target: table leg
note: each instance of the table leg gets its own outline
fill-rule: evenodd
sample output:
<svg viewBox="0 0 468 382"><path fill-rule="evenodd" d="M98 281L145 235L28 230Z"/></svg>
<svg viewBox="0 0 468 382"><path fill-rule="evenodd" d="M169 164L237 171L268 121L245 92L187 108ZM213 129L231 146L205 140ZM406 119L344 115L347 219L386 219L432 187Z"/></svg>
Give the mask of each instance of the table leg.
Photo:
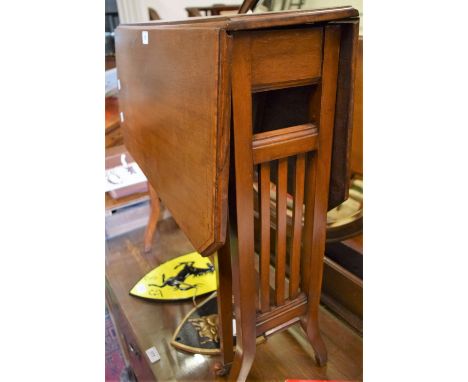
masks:
<svg viewBox="0 0 468 382"><path fill-rule="evenodd" d="M215 263L217 279L217 296L219 324L218 331L221 346L221 360L222 364L217 369L217 375L226 375L233 360L234 353L233 350L233 340L232 321L233 317L232 310L232 282L231 259L229 229L226 237L226 241L215 256Z"/></svg>
<svg viewBox="0 0 468 382"><path fill-rule="evenodd" d="M145 233L144 238L144 251L147 253L151 251L152 246L152 242L157 225L158 220L160 211L160 203L159 198L156 192L152 186L148 182L148 187L150 198L150 207L151 209L149 219Z"/></svg>

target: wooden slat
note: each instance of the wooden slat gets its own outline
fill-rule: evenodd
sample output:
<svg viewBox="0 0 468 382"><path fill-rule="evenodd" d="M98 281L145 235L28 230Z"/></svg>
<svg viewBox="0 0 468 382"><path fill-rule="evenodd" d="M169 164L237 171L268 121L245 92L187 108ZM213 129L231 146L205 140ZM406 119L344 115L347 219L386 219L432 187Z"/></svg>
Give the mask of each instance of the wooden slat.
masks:
<svg viewBox="0 0 468 382"><path fill-rule="evenodd" d="M305 194L305 203L303 235L303 252L301 258L301 288L304 292L308 290L308 283L310 271L310 255L312 251L312 235L313 227L314 205L314 193L316 181L316 173L315 169L316 153L312 152L307 155L306 171L305 182L305 190L308 190Z"/></svg>
<svg viewBox="0 0 468 382"><path fill-rule="evenodd" d="M314 196L313 216L309 215L306 208L306 217L312 219L312 232L305 232L305 236L311 235L310 257L308 283L308 290L305 291L308 297L308 311L305 319L302 323L314 349L317 361L321 365L325 365L327 361L327 350L321 337L318 322L318 313L322 281L323 261L325 248L328 196L332 150L335 105L338 71L338 62L340 50L340 28L334 25L325 27L323 73L323 77L321 93L319 148L313 162L313 169L316 173L315 188L312 192Z"/></svg>
<svg viewBox="0 0 468 382"><path fill-rule="evenodd" d="M275 301L277 306L284 304L285 280L286 247L286 210L287 188L287 158L281 158L278 162L277 200L277 214L276 247L275 285Z"/></svg>
<svg viewBox="0 0 468 382"><path fill-rule="evenodd" d="M311 235L311 240L308 289L307 293L309 298L309 321L315 321L317 316L322 280L323 259L324 255L326 234L326 220L328 200L328 191L330 176L330 166L331 162L335 106L338 70L338 61L340 49L340 29L336 26L328 26L325 33L324 50L324 69L321 95L319 149L310 169L316 173L315 188L313 192L314 202L313 212L313 216L309 215L306 208L306 217L312 221L312 232L308 232L307 236Z"/></svg>
<svg viewBox="0 0 468 382"><path fill-rule="evenodd" d="M256 85L252 87L252 93L258 93L268 91L283 89L294 87L298 87L311 85L315 85L320 82L321 78L319 77L315 77L317 78L296 79L280 82L275 82L263 84Z"/></svg>
<svg viewBox="0 0 468 382"><path fill-rule="evenodd" d="M305 154L299 154L296 159L294 194L293 221L293 233L291 254L290 263L290 279L289 292L290 298L294 298L297 296L299 285L299 265L301 248L302 220L303 211L304 189L305 167Z"/></svg>
<svg viewBox="0 0 468 382"><path fill-rule="evenodd" d="M260 294L261 306L261 312L265 312L269 311L270 305L269 280L270 254L270 162L260 164L260 183L259 187L260 193L260 212L261 230L260 273L260 286L261 290Z"/></svg>
<svg viewBox="0 0 468 382"><path fill-rule="evenodd" d="M318 130L314 124L309 123L300 125L254 134L252 143L253 155L254 164L270 161L305 152L312 151L317 149L317 144Z"/></svg>
<svg viewBox="0 0 468 382"><path fill-rule="evenodd" d="M245 381L247 377L254 359L256 346L256 330L255 319L256 315L255 296L257 292L254 255L254 222L253 165L251 149L252 135L252 115L250 61L250 56L244 53L250 51L250 39L248 35L240 33L236 36L233 44L232 67L237 68L232 73L232 94L235 179L237 227L237 240L231 240L231 258L236 324L236 350L228 381Z"/></svg>
<svg viewBox="0 0 468 382"><path fill-rule="evenodd" d="M258 315L256 319L256 330L257 336L273 329L294 318L300 317L307 312L307 299L305 294L300 294L295 300L287 300L282 306L272 310L270 312Z"/></svg>
<svg viewBox="0 0 468 382"><path fill-rule="evenodd" d="M227 364L232 362L234 356L233 347L233 339L232 318L233 314L232 309L232 274L231 263L230 240L230 232L227 232L225 244L220 248L214 257L216 270L217 286L217 292L218 315L219 321L218 328L218 332L220 340L221 355L222 363Z"/></svg>

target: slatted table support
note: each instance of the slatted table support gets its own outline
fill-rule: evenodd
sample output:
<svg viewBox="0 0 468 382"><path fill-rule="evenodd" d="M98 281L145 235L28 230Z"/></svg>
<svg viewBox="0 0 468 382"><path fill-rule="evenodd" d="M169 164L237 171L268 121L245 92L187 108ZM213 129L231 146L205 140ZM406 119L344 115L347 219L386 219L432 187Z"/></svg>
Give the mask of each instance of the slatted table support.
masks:
<svg viewBox="0 0 468 382"><path fill-rule="evenodd" d="M327 351L319 331L318 316L325 243L327 210L345 199L352 98L355 49L358 27L358 12L349 6L334 9L239 16L120 26L116 33L117 63L121 85L121 109L125 116L123 126L125 143L157 192L195 248L204 256L214 256L218 276L218 307L223 366L231 365L228 381L245 381L254 362L257 336L267 336L300 322L312 345L319 365L327 364ZM311 90L305 105L307 120L255 131L253 97L259 93L301 88ZM258 174L260 226L256 237L254 226L254 186L255 170ZM255 267L254 243L260 240L260 262L258 282ZM292 228L287 227L287 205L290 192L293 198ZM270 209L270 185L276 185L276 211ZM233 353L232 316L233 298L236 323L236 347ZM271 237L271 218L274 213L275 235ZM293 180L293 191L288 189L291 176ZM148 43L140 43L144 32ZM228 367L223 367L219 374L227 373ZM270 295L270 279L275 287ZM289 285L284 281L289 272ZM289 228L292 240L287 240Z"/></svg>
<svg viewBox="0 0 468 382"><path fill-rule="evenodd" d="M233 34L232 96L233 102L233 129L236 189L237 253L232 253L233 279L237 333L237 347L229 377L231 381L246 380L255 355L255 337L281 330L294 323L300 321L314 349L318 363L323 366L327 361L327 352L319 331L318 317L326 228L327 199L330 174L340 43L340 27L327 25L323 30L323 59L320 66L320 80L310 101L309 116L316 119L305 124L254 134L252 123L252 92L255 87L255 80L259 81L259 75L253 75L253 57L257 52L251 49L256 37L246 31ZM277 165L276 196L275 280L274 300L270 301L269 269L270 257L270 168ZM290 273L289 291L285 291L286 263L287 252L286 230L288 157L295 160L292 240L289 259ZM261 239L259 290L255 290L254 243L254 230L253 187L255 167L259 168L259 183ZM260 304L256 307L254 297L258 293ZM304 201L306 210L303 216Z"/></svg>

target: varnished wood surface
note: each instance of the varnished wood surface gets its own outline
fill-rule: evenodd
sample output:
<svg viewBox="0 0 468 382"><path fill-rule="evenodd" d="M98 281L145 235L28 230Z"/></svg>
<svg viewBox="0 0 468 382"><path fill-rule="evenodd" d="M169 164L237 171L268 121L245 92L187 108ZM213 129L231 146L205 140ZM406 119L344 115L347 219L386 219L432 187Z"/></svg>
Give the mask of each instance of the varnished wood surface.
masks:
<svg viewBox="0 0 468 382"><path fill-rule="evenodd" d="M221 362L220 366L222 367L231 363L234 357L233 344L233 334L232 319L233 315L232 302L232 271L230 253L230 239L228 234L225 243L214 256L217 282L217 300L219 324L218 329L218 334L220 339L221 357Z"/></svg>
<svg viewBox="0 0 468 382"><path fill-rule="evenodd" d="M363 253L363 236L362 234L346 240L342 242L354 250L358 252L362 255Z"/></svg>
<svg viewBox="0 0 468 382"><path fill-rule="evenodd" d="M105 97L105 145L106 149L123 144L123 137L122 132L120 128L120 120L119 111L118 98L114 96L110 97Z"/></svg>
<svg viewBox="0 0 468 382"><path fill-rule="evenodd" d="M358 17L359 14L357 10L349 6L345 6L343 7L339 7L309 10L282 11L276 12L270 12L255 14L243 15L239 15L231 17L231 21L228 26L227 30L246 30L267 28L273 25L277 27L280 26L285 26L323 22L334 20L346 19L352 17Z"/></svg>
<svg viewBox="0 0 468 382"><path fill-rule="evenodd" d="M145 358L144 350L155 345L161 355L161 361L149 366L158 381L226 381L226 378L215 377L211 367L221 358L217 356L196 356L175 350L170 344L171 337L178 324L193 306L192 301L164 303L150 302L130 296L128 292L144 274L162 262L193 250L191 244L170 218L159 223L158 228L159 234L151 252L145 255L143 245L143 228L107 242L106 255L106 279L117 299L121 310L127 318L131 329L135 334L137 345ZM323 308L319 309L319 318L323 339L329 351L329 361L326 367L318 367L313 360L313 350L303 332L297 324L282 332L268 338L266 343L257 347L256 356L247 381L283 381L287 378L314 379L362 380L362 338L355 332Z"/></svg>
<svg viewBox="0 0 468 382"><path fill-rule="evenodd" d="M276 255L275 278L275 303L278 307L284 304L285 296L285 278L286 256L286 233L287 185L287 158L278 159L278 175L276 199L276 215L277 219L276 224Z"/></svg>
<svg viewBox="0 0 468 382"><path fill-rule="evenodd" d="M270 307L269 275L270 263L270 162L260 164L259 191L259 195L260 227L261 232L260 235L260 271L260 291L261 312L263 313L269 311Z"/></svg>
<svg viewBox="0 0 468 382"><path fill-rule="evenodd" d="M220 215L227 219L225 211L227 200L227 173L224 169L229 165L226 153L228 145L227 121L225 116L229 109L225 104L229 101L221 95L227 93L226 86L221 90L217 87L224 81L223 70L219 64L220 40L216 29L195 29L149 30L147 45L142 44L141 31L118 28L116 36L117 61L121 86L119 98L124 118L122 126L126 146L137 162L164 203L171 212L198 251L204 254L211 254L224 240L223 222Z"/></svg>
<svg viewBox="0 0 468 382"><path fill-rule="evenodd" d="M359 30L359 20L349 20L340 23L341 34L340 41L339 63L334 128L331 170L328 206L329 209L334 208L348 198L350 171L350 158L353 118L353 105L357 42Z"/></svg>
<svg viewBox="0 0 468 382"><path fill-rule="evenodd" d="M250 34L252 38L251 52L255 53L252 56L252 86L265 88L270 84L274 84L289 83L293 81L305 81L314 79L320 77L321 72L322 50L322 28L311 28L308 29L272 30L264 31L254 31Z"/></svg>
<svg viewBox="0 0 468 382"><path fill-rule="evenodd" d="M350 6L338 7L309 10L297 10L289 11L269 12L257 14L242 14L230 16L194 17L182 20L168 21L162 21L135 23L130 26L136 29L140 29L144 26L146 28L165 26L191 24L190 27L195 27L200 23L202 28L207 25L226 28L226 30L233 31L260 29L267 28L273 26L289 26L308 23L306 24L345 19L359 16L359 12ZM118 27L131 27L127 24L122 24Z"/></svg>
<svg viewBox="0 0 468 382"><path fill-rule="evenodd" d="M353 125L352 145L351 156L351 172L358 174L363 175L363 41L362 37L359 37L358 42L356 65L355 83L354 90L354 102Z"/></svg>
<svg viewBox="0 0 468 382"><path fill-rule="evenodd" d="M114 96L105 98L105 127L106 133L111 130L118 126L120 121L119 116L119 111L118 98Z"/></svg>
<svg viewBox="0 0 468 382"><path fill-rule="evenodd" d="M304 190L305 168L305 154L298 154L296 158L295 175L293 213L292 219L293 223L292 230L292 241L290 259L290 285L289 292L290 298L295 298L298 292L299 284L301 246L302 240L302 224L303 212Z"/></svg>
<svg viewBox="0 0 468 382"><path fill-rule="evenodd" d="M171 22L159 22L118 26L116 33L116 47L121 89L119 96L124 117L123 130L126 145L135 158L153 186L198 251L205 255L211 254L223 244L227 217L227 185L229 160L230 83L229 74L230 48L228 32L250 33L252 37L250 51L256 53L251 56L251 86L290 86L316 81L320 72L322 55L322 28L258 31L246 32L255 29L301 25L355 17L359 14L351 6L324 10L277 12L220 18L214 17ZM142 30L148 33L148 44L142 44ZM292 39L296 42L292 45L288 43Z"/></svg>
<svg viewBox="0 0 468 382"><path fill-rule="evenodd" d="M256 353L255 334L276 332L300 321L314 350L318 366L326 366L327 351L319 329L318 315L325 240L326 220L335 116L335 100L337 100L337 120L349 114L350 99L341 96L342 70L351 65L342 59L340 45L345 28L338 23L317 27L303 28L307 32L297 33L296 29L272 31L247 31L253 29L310 23L339 18L340 9L326 12L280 14L232 20L223 26L212 21L187 26L156 26L147 28L148 40L157 43L141 44L139 27L124 27L118 31L117 46L125 52L122 60L118 58L124 104L122 108L126 116L124 124L126 144L197 250L206 256L222 245L224 232L221 228L227 219L227 209L220 204L228 200L218 193L227 191L227 164L222 158L227 159L229 86L228 71L222 68L231 63L233 157L235 164L235 209L230 216L236 215L230 249L237 335L236 349L228 381L246 381ZM307 194L314 194L306 203L306 218L312 222L307 227L304 251L307 261L300 295L294 300L285 300L286 236L287 153L278 153L277 190L277 212L275 286L275 309L258 317L256 309L257 276L254 267L253 189L252 90L257 86L271 89L298 85L297 81L316 83L310 104L311 109L309 122L318 120L318 151L308 158L308 168L315 174L307 179ZM289 68L281 60L290 39L292 35L295 44ZM342 163L346 162L345 145L340 159ZM191 141L184 144L181 139L189 136ZM261 71L268 64L275 69ZM195 105L189 101L196 98L200 101ZM226 30L234 32L227 38ZM171 46L178 43L177 51Z"/></svg>
<svg viewBox="0 0 468 382"><path fill-rule="evenodd" d="M255 164L263 162L267 162L293 155L299 152L306 152L318 149L317 148L318 129L312 123L295 126L254 134L253 138L252 146L253 152L253 160Z"/></svg>
<svg viewBox="0 0 468 382"><path fill-rule="evenodd" d="M251 42L248 33L240 32L234 36L232 59L232 65L235 69L232 73L233 132L235 168L235 202L235 207L236 222L232 221L234 234L231 238L231 256L236 323L236 350L233 363L227 381L245 381L255 357L256 345L256 330L255 326L256 304L254 296L256 296L256 282L254 264L254 241L252 233L254 229L253 212L253 181L252 136L251 67Z"/></svg>

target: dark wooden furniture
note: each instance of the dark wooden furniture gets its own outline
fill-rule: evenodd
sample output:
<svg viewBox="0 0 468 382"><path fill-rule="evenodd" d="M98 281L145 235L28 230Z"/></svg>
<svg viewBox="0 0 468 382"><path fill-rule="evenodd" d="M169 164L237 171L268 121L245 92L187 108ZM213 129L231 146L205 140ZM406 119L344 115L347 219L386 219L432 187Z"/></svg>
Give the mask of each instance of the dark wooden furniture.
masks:
<svg viewBox="0 0 468 382"><path fill-rule="evenodd" d="M353 124L352 151L351 149L351 172L363 176L363 39L360 35L358 43L356 62L355 87L354 92L354 101Z"/></svg>
<svg viewBox="0 0 468 382"><path fill-rule="evenodd" d="M121 26L116 33L117 61L121 85L121 110L125 117L124 136L126 145L194 247L206 257L217 252L219 316L224 365L233 362L228 378L233 381L246 379L254 359L257 335L271 335L300 321L314 349L318 363L323 366L327 360L327 352L319 330L318 315L325 244L327 210L343 201L346 196L349 171L349 155L355 51L358 31L358 12L349 6L325 10L299 11L211 18ZM256 123L255 112L258 107L257 94L275 95L284 91L292 91L294 100L300 100L305 112L301 116L284 114L280 124L264 132L262 123ZM255 269L254 238L254 177L257 172L260 184L260 271L258 283ZM291 242L287 243L286 210L288 164L292 160L294 167L294 211ZM270 180L277 184L276 236L274 249L270 247ZM237 337L235 355L232 354L231 301L233 293ZM270 296L270 258L273 253L275 259L274 276L274 293ZM286 268L289 268L289 284L285 286Z"/></svg>

